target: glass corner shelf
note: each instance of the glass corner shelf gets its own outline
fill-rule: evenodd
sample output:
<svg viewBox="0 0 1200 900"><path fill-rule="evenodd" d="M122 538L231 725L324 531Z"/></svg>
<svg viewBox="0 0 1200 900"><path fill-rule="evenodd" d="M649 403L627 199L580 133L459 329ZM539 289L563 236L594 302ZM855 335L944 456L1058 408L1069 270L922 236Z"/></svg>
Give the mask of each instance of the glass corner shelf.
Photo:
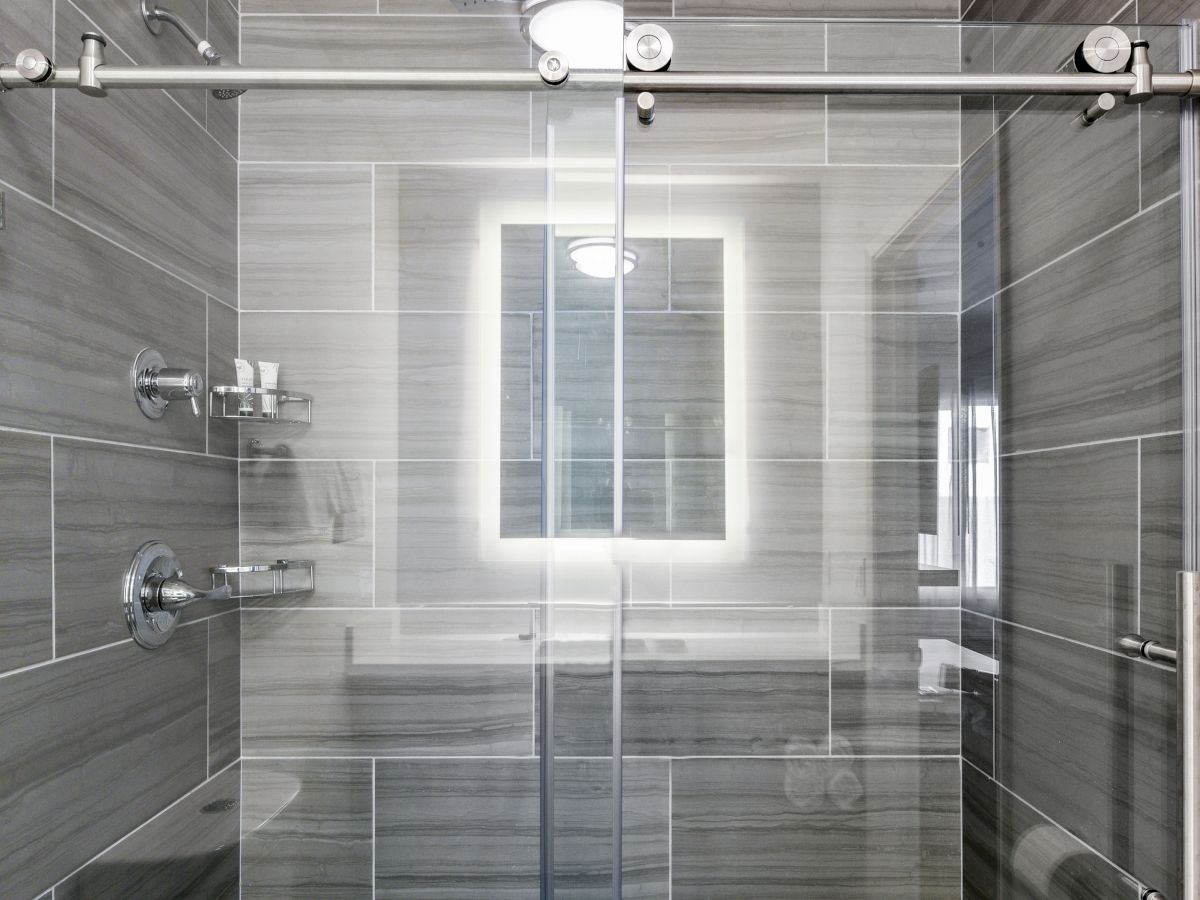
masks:
<svg viewBox="0 0 1200 900"><path fill-rule="evenodd" d="M294 560L282 559L271 563L240 565L224 565L210 568L213 589L229 585L234 591L231 599L253 599L299 595L312 593L315 589L315 563L311 560ZM298 579L290 579L286 576L290 572L300 573Z"/></svg>
<svg viewBox="0 0 1200 900"><path fill-rule="evenodd" d="M281 424L311 424L313 399L312 395L290 390L262 388L246 388L234 386L213 386L209 393L209 416L214 419L269 422Z"/></svg>

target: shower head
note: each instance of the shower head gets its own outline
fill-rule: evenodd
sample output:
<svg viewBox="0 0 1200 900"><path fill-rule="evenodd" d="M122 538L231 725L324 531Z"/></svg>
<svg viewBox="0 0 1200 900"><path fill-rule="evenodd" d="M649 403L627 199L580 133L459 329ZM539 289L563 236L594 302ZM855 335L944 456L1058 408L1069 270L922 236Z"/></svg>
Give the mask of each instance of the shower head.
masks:
<svg viewBox="0 0 1200 900"><path fill-rule="evenodd" d="M169 23L182 33L208 65L237 65L225 61L224 57L211 43L201 36L172 10L158 5L156 0L141 0L141 15L149 31L156 36L162 33L162 23ZM211 91L213 97L220 100L234 99L244 93L245 89L216 88Z"/></svg>

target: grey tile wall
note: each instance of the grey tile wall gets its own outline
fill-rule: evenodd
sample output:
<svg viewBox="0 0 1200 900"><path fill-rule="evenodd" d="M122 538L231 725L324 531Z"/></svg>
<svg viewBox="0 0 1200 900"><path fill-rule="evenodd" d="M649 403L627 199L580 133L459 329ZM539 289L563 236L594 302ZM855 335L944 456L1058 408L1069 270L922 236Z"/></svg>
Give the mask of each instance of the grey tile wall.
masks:
<svg viewBox="0 0 1200 900"><path fill-rule="evenodd" d="M121 576L138 544L155 537L173 542L194 582L207 583L206 566L237 560L236 462L236 430L194 418L178 403L160 421L147 420L132 401L128 369L139 349L153 345L172 364L227 382L238 338L236 276L236 102L211 111L206 91L115 93L103 100L71 92L23 91L6 94L0 105L0 150L4 155L5 227L0 245L0 430L0 469L4 483L0 539L0 707L5 859L0 864L0 893L18 900L57 892L59 897L236 896L237 884L236 808L201 809L215 799L237 799L240 748L238 619L233 604L193 612L168 645L153 653L134 647L119 610ZM112 0L17 0L0 10L0 57L34 46L63 63L75 59L83 30L105 32L114 64L193 64L195 51L173 31L153 38L130 5ZM178 12L236 60L239 14L227 0L184 0ZM147 687L172 686L167 701L147 703ZM129 765L132 760L169 760L162 765Z"/></svg>

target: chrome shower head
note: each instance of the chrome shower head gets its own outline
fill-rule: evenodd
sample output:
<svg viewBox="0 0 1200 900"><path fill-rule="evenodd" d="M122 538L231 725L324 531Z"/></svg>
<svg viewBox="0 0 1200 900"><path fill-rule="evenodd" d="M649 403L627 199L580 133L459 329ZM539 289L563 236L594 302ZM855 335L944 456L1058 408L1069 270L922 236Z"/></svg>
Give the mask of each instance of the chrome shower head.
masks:
<svg viewBox="0 0 1200 900"><path fill-rule="evenodd" d="M213 97L218 100L230 100L235 99L245 93L246 89L228 88L215 88L210 91ZM213 57L208 59L208 65L231 66L237 64L226 62L222 56L217 54Z"/></svg>
<svg viewBox="0 0 1200 900"><path fill-rule="evenodd" d="M212 44L202 37L172 10L158 5L156 0L141 0L141 15L148 29L156 36L162 33L162 23L170 24L185 36L208 65L237 65L225 61L223 56ZM244 93L245 89L216 88L211 91L213 97L219 100L227 100L234 99Z"/></svg>

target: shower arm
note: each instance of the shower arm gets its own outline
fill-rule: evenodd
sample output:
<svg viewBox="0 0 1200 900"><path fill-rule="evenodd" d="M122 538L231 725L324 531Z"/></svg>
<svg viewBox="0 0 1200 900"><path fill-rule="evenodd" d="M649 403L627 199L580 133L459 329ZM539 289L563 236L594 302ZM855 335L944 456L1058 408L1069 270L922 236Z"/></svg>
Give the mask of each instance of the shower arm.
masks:
<svg viewBox="0 0 1200 900"><path fill-rule="evenodd" d="M1200 96L1200 70L1166 73L1152 71L1148 63L1136 71L1107 74L1060 72L1041 74L864 74L812 73L798 74L723 72L696 73L595 70L570 71L560 54L546 53L538 69L488 70L280 67L170 66L108 66L103 61L103 38L90 33L83 36L84 49L79 66L55 68L39 50L21 51L14 64L0 64L0 90L27 88L74 88L99 97L108 89L164 89L194 87L214 89L385 89L527 91L542 89L621 90L625 92L698 93L938 95L1055 95L1096 96L1107 92L1137 104L1155 95Z"/></svg>
<svg viewBox="0 0 1200 900"><path fill-rule="evenodd" d="M194 46L198 54L210 65L217 64L221 57L220 53L173 10L157 5L151 0L142 0L141 9L142 16L149 30L156 35L162 32L160 22L170 24L183 34L186 39Z"/></svg>

